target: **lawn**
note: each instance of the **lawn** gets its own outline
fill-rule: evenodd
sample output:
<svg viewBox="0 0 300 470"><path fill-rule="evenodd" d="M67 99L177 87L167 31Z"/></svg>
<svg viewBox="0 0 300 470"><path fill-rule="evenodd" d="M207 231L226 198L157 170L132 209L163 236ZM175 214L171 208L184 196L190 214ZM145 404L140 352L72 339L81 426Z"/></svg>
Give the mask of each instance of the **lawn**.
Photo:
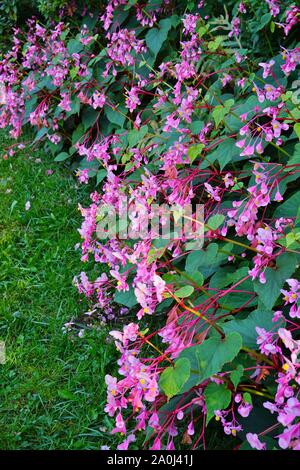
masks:
<svg viewBox="0 0 300 470"><path fill-rule="evenodd" d="M103 410L106 397L104 374L114 369L114 348L106 345L107 329L87 330L83 338L64 334L62 328L66 322L81 315L89 308L80 298L72 282L72 277L83 269L79 252L73 248L81 240L77 231L81 218L76 204L87 199L89 189L85 186L76 189L76 182L69 171L52 162L53 158L40 151L27 147L6 160L2 159L3 149L9 142L2 131L0 135L0 195L1 199L0 212L0 339L6 343L6 363L0 366L0 449L98 449L102 445L112 445L109 433L109 422Z"/></svg>

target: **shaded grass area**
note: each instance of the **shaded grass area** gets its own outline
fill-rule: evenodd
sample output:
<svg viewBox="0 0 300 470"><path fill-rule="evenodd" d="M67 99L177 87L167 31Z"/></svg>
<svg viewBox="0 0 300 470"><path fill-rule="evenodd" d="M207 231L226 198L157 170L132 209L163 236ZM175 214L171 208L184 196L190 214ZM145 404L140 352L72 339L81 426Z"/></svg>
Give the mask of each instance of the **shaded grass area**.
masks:
<svg viewBox="0 0 300 470"><path fill-rule="evenodd" d="M83 269L79 252L74 251L74 245L80 241L77 230L82 219L76 207L79 200L87 199L88 191L86 187L76 188L76 183L69 173L42 152L26 148L7 160L2 160L3 148L9 143L3 132L0 138L0 339L6 343L6 363L0 366L0 449L98 449L102 444L113 446L109 430L110 423L103 410L106 396L104 377L105 373L113 372L116 360L113 346L106 344L107 330L88 331L83 339L76 336L70 338L62 332L62 326L73 317L78 316L87 309L72 285L72 277ZM25 204L30 200L30 210L25 210ZM47 170L54 170L51 175Z"/></svg>

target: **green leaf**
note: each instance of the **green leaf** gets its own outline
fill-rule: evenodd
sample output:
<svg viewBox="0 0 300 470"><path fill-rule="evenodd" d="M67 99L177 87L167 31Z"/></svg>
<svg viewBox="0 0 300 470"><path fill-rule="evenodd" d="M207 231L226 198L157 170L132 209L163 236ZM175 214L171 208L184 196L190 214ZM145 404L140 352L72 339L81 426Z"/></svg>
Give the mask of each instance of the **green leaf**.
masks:
<svg viewBox="0 0 300 470"><path fill-rule="evenodd" d="M147 261L150 265L152 263L161 257L165 252L167 248L167 246L160 248L151 247L148 253Z"/></svg>
<svg viewBox="0 0 300 470"><path fill-rule="evenodd" d="M84 46L83 45L80 41L72 38L68 42L67 47L69 54L73 55L72 54L81 52Z"/></svg>
<svg viewBox="0 0 300 470"><path fill-rule="evenodd" d="M228 255L227 253L218 253L219 245L216 243L210 243L205 250L196 250L191 253L187 256L186 262L185 269L188 273L192 273L196 271L201 271L205 278L217 271L218 267L221 263L227 259ZM230 252L232 248L232 245L228 244L224 246L224 251Z"/></svg>
<svg viewBox="0 0 300 470"><path fill-rule="evenodd" d="M97 185L106 177L107 173L108 172L104 169L100 169L97 173L97 177L96 182Z"/></svg>
<svg viewBox="0 0 300 470"><path fill-rule="evenodd" d="M54 161L58 161L59 162L64 161L70 157L70 155L66 152L62 152L58 154L54 159Z"/></svg>
<svg viewBox="0 0 300 470"><path fill-rule="evenodd" d="M203 36L208 32L208 27L206 26L201 26L196 29L198 30L196 30L200 38Z"/></svg>
<svg viewBox="0 0 300 470"><path fill-rule="evenodd" d="M204 126L204 122L199 120L195 120L190 123L190 129L193 134L198 134L202 130Z"/></svg>
<svg viewBox="0 0 300 470"><path fill-rule="evenodd" d="M36 142L42 139L48 132L48 128L44 127L42 127L37 133L34 140L33 139L32 145Z"/></svg>
<svg viewBox="0 0 300 470"><path fill-rule="evenodd" d="M79 115L80 111L80 100L76 97L72 97L71 104L71 110L66 113L66 116L67 118L75 114Z"/></svg>
<svg viewBox="0 0 300 470"><path fill-rule="evenodd" d="M218 384L211 382L206 388L204 392L207 416L206 417L206 426L214 416L214 411L218 410L222 410L227 408L231 401L231 392L227 388L225 384Z"/></svg>
<svg viewBox="0 0 300 470"><path fill-rule="evenodd" d="M198 271L195 271L191 276L191 273L189 274L190 276L193 280L198 286L202 286L204 282L204 277L202 273Z"/></svg>
<svg viewBox="0 0 300 470"><path fill-rule="evenodd" d="M300 123L296 123L294 126L294 130L300 141Z"/></svg>
<svg viewBox="0 0 300 470"><path fill-rule="evenodd" d="M70 69L70 76L72 79L73 81L75 77L76 77L79 70L79 67L74 67Z"/></svg>
<svg viewBox="0 0 300 470"><path fill-rule="evenodd" d="M183 287L174 292L174 295L179 298L186 298L190 296L194 291L194 287L190 285L187 285Z"/></svg>
<svg viewBox="0 0 300 470"><path fill-rule="evenodd" d="M105 109L105 113L107 117L110 122L117 125L122 128L124 124L125 120L125 116L119 111L118 112L118 108L113 109L110 107L106 106ZM125 110L121 109L122 113ZM126 115L126 110L125 113Z"/></svg>
<svg viewBox="0 0 300 470"><path fill-rule="evenodd" d="M220 268L212 277L210 281L210 288L220 289L229 285L235 283L248 276L249 268L245 266L237 269L232 266L225 266L224 268ZM244 284L243 282L240 288L243 288Z"/></svg>
<svg viewBox="0 0 300 470"><path fill-rule="evenodd" d="M282 287L286 279L290 278L294 272L296 268L297 262L297 258L294 254L290 253L284 253L281 255L279 255L276 261L276 268L266 268L265 274L266 280L265 284L260 283L257 279L254 282L254 290L258 295L264 306L268 309L272 309L276 301L280 294L280 290ZM285 217L289 217L289 215L285 213ZM298 207L294 209L298 209Z"/></svg>
<svg viewBox="0 0 300 470"><path fill-rule="evenodd" d="M153 28L149 30L145 37L146 43L148 47L155 57L157 55L168 36L168 33L172 27L177 25L178 21L178 17L174 15L172 17L164 19L159 22L159 28Z"/></svg>
<svg viewBox="0 0 300 470"><path fill-rule="evenodd" d="M254 21L252 21L253 27L251 28L253 33L255 33L263 29L270 21L272 17L270 13L265 13L265 14L259 17L258 20Z"/></svg>
<svg viewBox="0 0 300 470"><path fill-rule="evenodd" d="M72 134L72 145L74 146L80 139L84 134L84 128L82 124L79 124L77 128L76 128Z"/></svg>
<svg viewBox="0 0 300 470"><path fill-rule="evenodd" d="M202 151L205 146L204 144L200 144L196 145L189 147L188 152L188 156L191 163L200 155Z"/></svg>
<svg viewBox="0 0 300 470"><path fill-rule="evenodd" d="M288 159L287 165L295 165L300 164L300 143L297 143L295 146L293 154L289 160ZM287 167L289 168L285 168L285 171L290 172L291 170L291 168Z"/></svg>
<svg viewBox="0 0 300 470"><path fill-rule="evenodd" d="M213 375L219 373L222 369L225 363L230 362L234 359L240 350L242 345L242 338L240 334L236 332L232 332L223 339L218 335L212 337L206 340L200 345L191 346L180 353L179 358L188 358L191 364L191 375L181 390L181 394L189 390L193 387L201 383Z"/></svg>
<svg viewBox="0 0 300 470"><path fill-rule="evenodd" d="M82 115L82 123L84 127L84 131L85 131L93 126L97 120L98 116L99 116L99 112L98 112L94 109L90 107L86 107L88 108L84 108Z"/></svg>
<svg viewBox="0 0 300 470"><path fill-rule="evenodd" d="M244 368L243 366L239 364L236 369L232 371L230 375L230 379L233 384L235 389L236 389L238 384L239 384L244 372Z"/></svg>
<svg viewBox="0 0 300 470"><path fill-rule="evenodd" d="M243 398L244 402L251 404L252 404L252 398L250 393L246 392L244 393L243 394Z"/></svg>
<svg viewBox="0 0 300 470"><path fill-rule="evenodd" d="M298 244L297 242L300 241L300 231L295 231L288 233L286 236L286 247L291 247L297 248Z"/></svg>
<svg viewBox="0 0 300 470"><path fill-rule="evenodd" d="M215 106L215 107L212 113L212 116L215 122L216 126L217 127L218 127L220 123L224 120L225 116L230 112L230 110L234 103L234 100L232 99L228 99L230 100L226 100L224 104Z"/></svg>
<svg viewBox="0 0 300 470"><path fill-rule="evenodd" d="M134 306L138 304L133 288L130 288L129 291L124 292L120 291L121 292L116 292L114 296L114 301L119 304L123 305L129 308L133 307Z"/></svg>
<svg viewBox="0 0 300 470"><path fill-rule="evenodd" d="M146 125L144 126L143 126L138 130L134 129L129 132L128 135L128 141L129 147L134 147L139 141L140 143L146 134L147 134L148 130L148 126Z"/></svg>
<svg viewBox="0 0 300 470"><path fill-rule="evenodd" d="M224 118L226 114L226 109L222 106L224 105L219 105L215 107L212 113L212 116L215 122L217 128L224 119Z"/></svg>
<svg viewBox="0 0 300 470"><path fill-rule="evenodd" d="M235 144L235 139L229 138L223 142L214 150L206 156L205 164L207 162L213 163L215 160L219 163L221 171L229 162L234 162L244 157L240 157L240 153L238 149Z"/></svg>
<svg viewBox="0 0 300 470"><path fill-rule="evenodd" d="M209 41L208 44L208 49L211 51L216 51L222 43L223 41L223 37L221 36L217 36L213 41Z"/></svg>
<svg viewBox="0 0 300 470"><path fill-rule="evenodd" d="M221 226L225 219L225 216L221 214L216 214L209 218L207 225L209 228L210 229L215 230Z"/></svg>
<svg viewBox="0 0 300 470"><path fill-rule="evenodd" d="M300 205L300 191L298 191L292 196L280 205L275 211L273 215L274 218L286 217L295 217L297 214L298 209Z"/></svg>
<svg viewBox="0 0 300 470"><path fill-rule="evenodd" d="M161 375L159 382L159 387L165 394L169 399L178 394L185 383L188 379L190 375L190 363L187 358L183 358L177 360L173 367L171 366L166 368Z"/></svg>
<svg viewBox="0 0 300 470"><path fill-rule="evenodd" d="M166 239L158 238L159 239L154 239L152 242L152 246L149 251L147 259L148 263L151 264L162 256L166 250L170 242Z"/></svg>
<svg viewBox="0 0 300 470"><path fill-rule="evenodd" d="M272 311L256 310L250 313L247 318L239 320L237 319L231 320L223 324L222 327L226 334L233 332L238 332L241 336L243 340L243 346L256 349L258 344L256 343L257 337L256 327L264 328L267 332L275 328L280 325L277 323L273 323L272 321L274 313Z"/></svg>

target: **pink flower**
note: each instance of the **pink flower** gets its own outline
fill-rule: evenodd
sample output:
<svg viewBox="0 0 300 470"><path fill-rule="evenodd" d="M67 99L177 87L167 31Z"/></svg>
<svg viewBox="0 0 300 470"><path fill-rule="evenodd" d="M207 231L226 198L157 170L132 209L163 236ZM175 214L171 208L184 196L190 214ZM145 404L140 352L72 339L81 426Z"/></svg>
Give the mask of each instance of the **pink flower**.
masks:
<svg viewBox="0 0 300 470"><path fill-rule="evenodd" d="M156 438L152 446L151 448L150 446L150 450L161 450L161 442L159 438Z"/></svg>
<svg viewBox="0 0 300 470"><path fill-rule="evenodd" d="M292 6L291 9L287 10L286 13L286 22L284 26L284 32L286 36L288 35L290 31L293 27L295 25L299 22L300 10L297 6Z"/></svg>
<svg viewBox="0 0 300 470"><path fill-rule="evenodd" d="M77 170L77 176L80 183L82 183L87 184L89 179L89 170L87 169Z"/></svg>
<svg viewBox="0 0 300 470"><path fill-rule="evenodd" d="M294 350L296 344L297 347L297 342L293 340L292 335L290 331L285 329L286 328L279 328L278 330L278 334L281 339L286 347L292 351Z"/></svg>
<svg viewBox="0 0 300 470"><path fill-rule="evenodd" d="M288 124L284 123L280 123L279 121L275 120L274 120L270 123L272 124L274 137L276 138L280 137L282 131L288 130L289 128Z"/></svg>
<svg viewBox="0 0 300 470"><path fill-rule="evenodd" d="M148 425L154 429L158 429L160 424L158 414L156 413L152 413L150 417L148 423Z"/></svg>
<svg viewBox="0 0 300 470"><path fill-rule="evenodd" d="M240 134L240 135L244 136L242 135L247 135L249 132L249 125L247 124L245 125L241 128L239 132ZM241 141L240 144L241 146Z"/></svg>
<svg viewBox="0 0 300 470"><path fill-rule="evenodd" d="M246 83L246 78L242 78L242 79L237 80L237 85L242 88L244 88Z"/></svg>
<svg viewBox="0 0 300 470"><path fill-rule="evenodd" d="M300 49L299 47L292 50L285 50L283 53L283 58L285 62L281 67L286 76L290 75L290 73L296 69L296 67L300 62Z"/></svg>
<svg viewBox="0 0 300 470"><path fill-rule="evenodd" d="M134 86L128 91L127 90L126 103L126 107L130 110L128 111L133 112L136 108L137 106L141 104L141 102L138 96L139 91L138 87Z"/></svg>
<svg viewBox="0 0 300 470"><path fill-rule="evenodd" d="M95 91L92 96L93 102L93 104L92 105L94 109L101 108L103 107L106 101L106 98L104 93L100 93L97 91Z"/></svg>
<svg viewBox="0 0 300 470"><path fill-rule="evenodd" d="M263 271L261 274L260 272L259 279L260 283L264 284L266 283L266 279L265 274Z"/></svg>
<svg viewBox="0 0 300 470"><path fill-rule="evenodd" d="M265 98L265 96L263 92L255 85L257 84L254 84L254 88L256 92L258 99L258 100L260 103L264 102Z"/></svg>
<svg viewBox="0 0 300 470"><path fill-rule="evenodd" d="M208 193L209 197L210 197L216 201L218 202L222 200L221 199L218 193L219 193L220 189L219 187L214 188L208 183L204 183L205 188Z"/></svg>
<svg viewBox="0 0 300 470"><path fill-rule="evenodd" d="M295 449L293 450L299 450L300 446L299 447L300 433L300 422L298 423L290 426L285 429L284 432L277 436L279 439L279 445L282 449L293 448Z"/></svg>
<svg viewBox="0 0 300 470"><path fill-rule="evenodd" d="M224 176L223 180L225 184L225 187L228 188L232 186L234 186L234 182L232 178L233 178L231 174L232 173L228 173Z"/></svg>
<svg viewBox="0 0 300 470"><path fill-rule="evenodd" d="M292 397L287 400L285 408L279 414L278 418L278 422L282 424L284 426L289 426L294 420L296 418L300 416L300 403L297 398L293 397Z"/></svg>
<svg viewBox="0 0 300 470"><path fill-rule="evenodd" d="M61 95L62 99L58 105L60 108L67 112L70 111L71 111L71 104L70 95L67 93L61 93Z"/></svg>
<svg viewBox="0 0 300 470"><path fill-rule="evenodd" d="M110 273L113 278L117 279L118 282L116 287L118 291L128 291L129 289L129 287L126 281L127 277L126 274L121 274L119 273L119 269L114 269L116 270L111 270Z"/></svg>
<svg viewBox="0 0 300 470"><path fill-rule="evenodd" d="M264 62L259 63L259 67L260 65L263 69L263 77L264 79L268 77L272 72L273 64L274 66L275 62L276 61L272 60L268 63L264 63Z"/></svg>
<svg viewBox="0 0 300 470"><path fill-rule="evenodd" d="M165 282L161 277L155 274L153 277L153 284L156 290L156 294L158 302L162 302L163 299L162 294L164 291L166 283Z"/></svg>
<svg viewBox="0 0 300 470"><path fill-rule="evenodd" d="M238 408L238 412L241 416L245 418L248 417L253 407L250 403L247 403L243 402Z"/></svg>
<svg viewBox="0 0 300 470"><path fill-rule="evenodd" d="M287 279L287 281L286 281L289 285L290 286L290 290L281 290L281 293L284 295L285 305L292 304L289 314L290 314L291 318L300 318L300 307L297 307L297 303L300 298L300 282L295 279Z"/></svg>
<svg viewBox="0 0 300 470"><path fill-rule="evenodd" d="M175 119L175 113L171 113L173 114L168 115L166 121L166 123L163 129L165 132L169 132L172 128L175 129L177 129L180 123L180 118Z"/></svg>
<svg viewBox="0 0 300 470"><path fill-rule="evenodd" d="M245 6L243 2L242 1L239 5L238 9L239 13L246 13L247 11Z"/></svg>
<svg viewBox="0 0 300 470"><path fill-rule="evenodd" d="M251 156L253 155L255 151L255 147L254 145L250 145L248 144L241 153L240 155L243 156Z"/></svg>
<svg viewBox="0 0 300 470"><path fill-rule="evenodd" d="M194 426L193 421L192 419L188 425L187 432L188 435L193 436L195 432L194 430Z"/></svg>
<svg viewBox="0 0 300 470"><path fill-rule="evenodd" d="M237 17L236 17L232 20L231 25L232 29L229 33L228 36L229 38L234 37L232 36L238 37L240 33L240 19Z"/></svg>
<svg viewBox="0 0 300 470"><path fill-rule="evenodd" d="M261 352L266 355L275 354L280 351L280 347L279 349L274 343L273 345L273 334L260 327L255 327L256 331L258 335L257 339L257 343Z"/></svg>
<svg viewBox="0 0 300 470"><path fill-rule="evenodd" d="M262 154L264 151L261 140L256 146L256 151L258 154Z"/></svg>
<svg viewBox="0 0 300 470"><path fill-rule="evenodd" d="M266 3L269 5L270 13L273 17L277 16L280 12L279 0L266 0Z"/></svg>
<svg viewBox="0 0 300 470"><path fill-rule="evenodd" d="M124 443L119 444L117 447L118 450L128 450L129 445L130 443L135 441L136 439L135 435L134 434L130 434L123 442Z"/></svg>
<svg viewBox="0 0 300 470"><path fill-rule="evenodd" d="M126 426L121 413L117 413L119 414L116 417L116 426L111 432L112 434L119 433L126 434Z"/></svg>
<svg viewBox="0 0 300 470"><path fill-rule="evenodd" d="M230 74L226 74L226 72L223 77L223 78L220 79L223 87L224 87L229 83L232 81L232 76Z"/></svg>
<svg viewBox="0 0 300 470"><path fill-rule="evenodd" d="M274 201L279 202L280 202L284 199L283 198L280 193L278 189L275 195L274 200Z"/></svg>
<svg viewBox="0 0 300 470"><path fill-rule="evenodd" d="M131 342L136 340L138 335L139 326L137 324L131 323L125 326L124 325L123 333L124 331L123 340L124 344L128 343L127 342L127 341L131 341Z"/></svg>
<svg viewBox="0 0 300 470"><path fill-rule="evenodd" d="M239 148L243 148L245 144L246 140L247 139L243 139L239 141L234 144Z"/></svg>
<svg viewBox="0 0 300 470"><path fill-rule="evenodd" d="M190 33L192 33L191 34L195 32L197 24L197 22L199 19L199 15L186 14L183 19L184 28L183 31L185 34Z"/></svg>
<svg viewBox="0 0 300 470"><path fill-rule="evenodd" d="M257 434L249 433L247 433L246 436L247 441L248 441L251 447L257 450L266 450L266 445L265 443L261 443L259 439Z"/></svg>

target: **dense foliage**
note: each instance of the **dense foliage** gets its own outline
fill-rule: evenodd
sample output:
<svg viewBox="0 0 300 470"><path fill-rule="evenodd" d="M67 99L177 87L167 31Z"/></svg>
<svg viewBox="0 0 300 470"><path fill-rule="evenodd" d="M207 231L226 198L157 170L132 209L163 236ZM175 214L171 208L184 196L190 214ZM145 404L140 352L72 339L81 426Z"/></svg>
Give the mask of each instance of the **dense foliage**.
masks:
<svg viewBox="0 0 300 470"><path fill-rule="evenodd" d="M80 207L84 220L81 228L83 261L94 259L94 270L75 277L76 286L91 302L89 321L93 317L108 321L117 314L128 320L122 331L111 332L120 353L118 377L106 376L108 391L106 412L116 420L113 432L125 436L119 449L134 448L138 429L144 432L146 448L156 449L181 447L206 448L206 433L217 427L233 440L225 446L260 449L300 449L299 354L300 285L298 281L300 226L298 179L300 160L300 123L298 66L300 62L300 49L297 37L300 10L293 1L264 0L220 2L115 0L107 2L100 15L89 13L84 17L77 35L64 19L49 29L30 19L27 32L15 30L12 50L0 62L0 79L3 84L0 126L9 127L11 136L18 138L27 122L36 130L35 142L42 140L58 161L70 162L80 182L85 183L92 179L97 187L91 195L91 207ZM167 240L148 236L138 240L114 238L103 242L96 235L99 209L104 203L118 211L124 200L135 207L126 223L135 229L154 204L176 205L175 222L186 204L204 204L204 246L195 250L183 236ZM7 153L12 156L15 150L12 146ZM110 268L103 274L102 264Z"/></svg>

